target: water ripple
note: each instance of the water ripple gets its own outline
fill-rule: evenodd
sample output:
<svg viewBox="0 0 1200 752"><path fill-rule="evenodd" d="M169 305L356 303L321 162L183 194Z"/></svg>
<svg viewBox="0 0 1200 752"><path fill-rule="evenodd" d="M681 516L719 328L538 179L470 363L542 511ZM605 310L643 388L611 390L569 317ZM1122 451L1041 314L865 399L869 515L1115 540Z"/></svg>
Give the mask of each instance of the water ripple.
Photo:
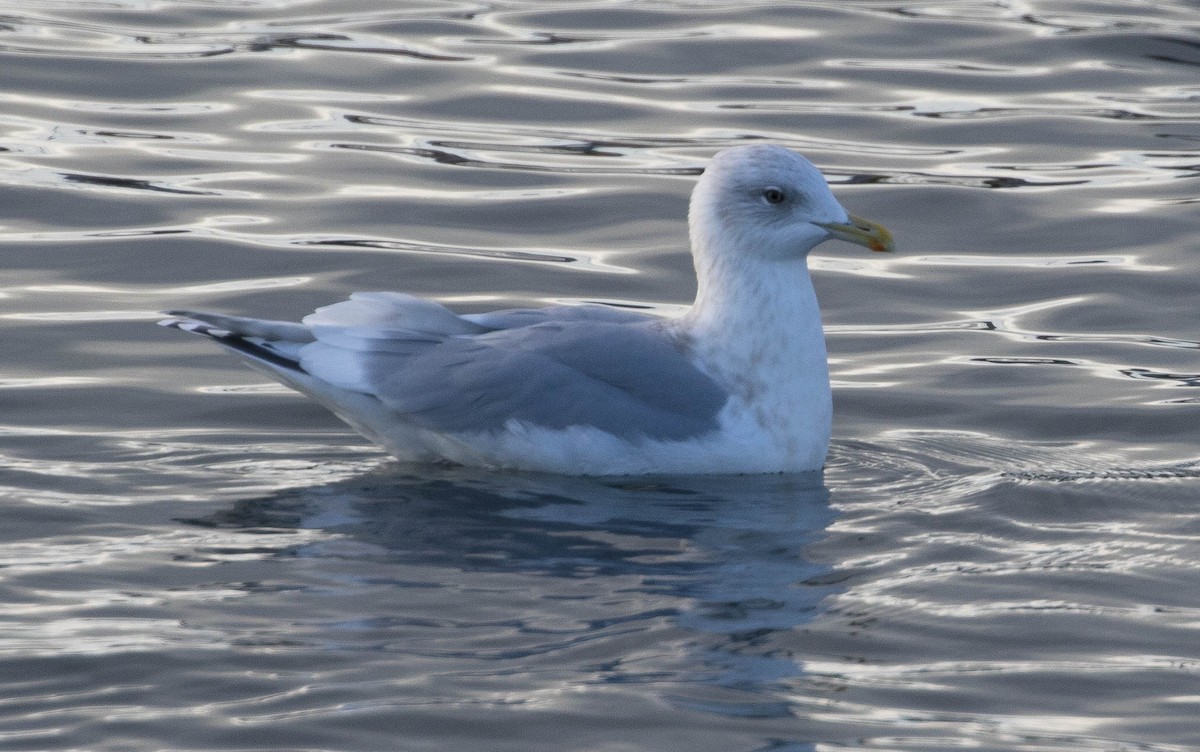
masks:
<svg viewBox="0 0 1200 752"><path fill-rule="evenodd" d="M91 23L80 23L42 16L0 16L0 54L51 56L60 59L74 57L117 57L131 59L182 60L230 55L267 53L296 50L382 55L443 63L475 61L474 57L449 54L422 45L406 44L370 35L333 33L316 31L254 29L249 31L226 29L219 32L192 31L172 33Z"/></svg>
<svg viewBox="0 0 1200 752"><path fill-rule="evenodd" d="M231 225L259 223L260 219L240 217L211 217L199 225L183 227L157 227L110 231L7 233L0 234L0 242L14 243L51 242L57 243L73 240L112 240L169 235L191 235L217 238L266 247L300 249L347 249L386 252L420 253L556 264L570 264L573 268L614 273L629 273L633 270L605 262L599 254L576 250L484 248L424 242L394 238L312 235L271 235L263 233L238 232L227 228ZM239 282L229 282L168 289L164 292L207 292L221 289L219 285L233 285L224 289L252 289ZM277 286L267 281L265 286Z"/></svg>
<svg viewBox="0 0 1200 752"><path fill-rule="evenodd" d="M774 3L442 1L347 6L323 0L27 0L0 17L0 182L5 425L0 426L0 724L6 749L395 749L398 730L411 748L520 750L615 749L810 752L815 749L1189 750L1195 737L1197 485L1193 252L1200 111L1194 3L943 0ZM149 325L169 303L292 317L394 274L398 287L469 309L587 301L676 313L694 292L682 221L690 185L716 149L767 140L810 154L851 210L889 224L903 252L885 257L830 243L811 259L828 327L837 421L828 470L815 486L790 478L576 479L396 465L323 412L209 348Z"/></svg>
<svg viewBox="0 0 1200 752"><path fill-rule="evenodd" d="M260 173L245 172L214 173L151 178L61 171L40 167L17 165L10 161L3 171L4 184L12 186L35 187L48 187L74 190L95 191L104 193L145 192L179 195L234 198L246 199L261 197L255 192L224 189L195 187L208 183L247 180L256 180L264 176Z"/></svg>

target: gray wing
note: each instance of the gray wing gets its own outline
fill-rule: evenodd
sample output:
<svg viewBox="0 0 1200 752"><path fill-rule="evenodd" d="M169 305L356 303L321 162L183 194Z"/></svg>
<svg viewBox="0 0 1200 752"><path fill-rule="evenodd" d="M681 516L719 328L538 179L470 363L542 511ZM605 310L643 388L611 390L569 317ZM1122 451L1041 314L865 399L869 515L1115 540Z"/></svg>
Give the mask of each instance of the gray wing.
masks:
<svg viewBox="0 0 1200 752"><path fill-rule="evenodd" d="M563 305L535 308L502 310L483 313L462 315L461 318L491 330L507 329L531 326L542 323L574 321L589 321L615 323L634 323L654 320L644 312L622 307L596 304L584 304L582 305Z"/></svg>
<svg viewBox="0 0 1200 752"><path fill-rule="evenodd" d="M499 431L510 419L554 429L588 425L624 438L643 437L679 441L717 429L717 415L728 396L712 379L695 367L656 321L621 323L585 319L552 321L468 336L433 337L398 334L349 351L340 343L318 341L301 349L301 366L310 373L338 385L375 396L391 410L418 425L441 432Z"/></svg>

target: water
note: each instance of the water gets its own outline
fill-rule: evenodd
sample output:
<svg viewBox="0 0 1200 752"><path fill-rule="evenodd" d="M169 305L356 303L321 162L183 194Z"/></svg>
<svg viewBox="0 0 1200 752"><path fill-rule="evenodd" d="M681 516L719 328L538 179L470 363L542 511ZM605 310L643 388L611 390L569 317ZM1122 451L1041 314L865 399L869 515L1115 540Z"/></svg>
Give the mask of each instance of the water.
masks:
<svg viewBox="0 0 1200 752"><path fill-rule="evenodd" d="M1196 177L1200 176L1200 7L1193 1L664 3L22 0L0 11L0 238L4 364L0 374L0 747L6 750L390 750L788 752L803 750L1188 750L1200 748L1200 604L1197 499ZM851 210L889 225L901 248L892 258L831 242L813 256L835 377L835 441L825 477L609 481L398 466L315 408L198 340L152 326L156 310L179 306L291 318L360 289L401 289L472 309L589 300L676 309L694 292L682 221L693 176L716 148L759 139L786 144L816 160Z"/></svg>

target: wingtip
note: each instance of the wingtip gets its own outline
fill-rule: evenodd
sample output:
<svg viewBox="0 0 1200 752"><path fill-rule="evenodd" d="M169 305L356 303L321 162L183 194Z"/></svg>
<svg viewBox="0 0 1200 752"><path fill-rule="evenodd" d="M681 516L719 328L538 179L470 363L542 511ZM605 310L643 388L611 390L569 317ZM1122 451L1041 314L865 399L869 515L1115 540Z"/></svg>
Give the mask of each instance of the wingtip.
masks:
<svg viewBox="0 0 1200 752"><path fill-rule="evenodd" d="M156 321L157 325L217 339L222 339L232 337L234 333L197 320L186 318L173 317ZM162 312L167 315L180 312Z"/></svg>
<svg viewBox="0 0 1200 752"><path fill-rule="evenodd" d="M157 312L166 318L161 319L156 322L157 325L169 328L183 329L189 324L199 323L192 317L191 312L182 310L166 310Z"/></svg>
<svg viewBox="0 0 1200 752"><path fill-rule="evenodd" d="M157 325L172 328L180 328L189 321L195 322L191 311L181 310L165 310L157 312L166 318L156 321Z"/></svg>

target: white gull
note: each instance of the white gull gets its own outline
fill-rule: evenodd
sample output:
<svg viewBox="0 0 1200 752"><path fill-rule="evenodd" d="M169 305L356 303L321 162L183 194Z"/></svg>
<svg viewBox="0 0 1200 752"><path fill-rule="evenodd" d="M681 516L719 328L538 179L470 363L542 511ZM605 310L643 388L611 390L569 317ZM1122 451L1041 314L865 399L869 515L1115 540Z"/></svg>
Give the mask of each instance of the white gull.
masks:
<svg viewBox="0 0 1200 752"><path fill-rule="evenodd" d="M677 318L658 318L602 305L564 306L460 315L435 302L400 293L368 292L320 309L297 323L244 318L204 312L172 311L162 324L210 337L268 376L304 393L405 462L445 461L469 465L582 475L687 474L801 472L821 469L829 447L832 407L825 343L817 300L806 263L809 251L831 237L887 252L893 249L890 233L882 226L846 213L814 164L781 146L755 145L726 149L715 156L694 188L689 209L689 229L699 289L693 306Z"/></svg>

